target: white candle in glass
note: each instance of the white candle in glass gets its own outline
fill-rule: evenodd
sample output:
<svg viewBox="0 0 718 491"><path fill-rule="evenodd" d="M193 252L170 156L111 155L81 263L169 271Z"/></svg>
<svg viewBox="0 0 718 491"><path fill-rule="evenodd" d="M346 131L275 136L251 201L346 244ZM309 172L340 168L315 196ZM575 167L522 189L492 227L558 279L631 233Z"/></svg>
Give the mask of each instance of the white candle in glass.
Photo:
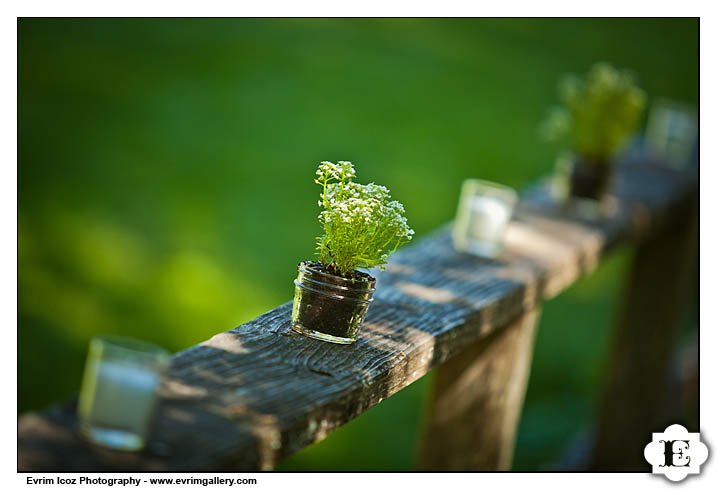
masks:
<svg viewBox="0 0 718 491"><path fill-rule="evenodd" d="M144 434L148 423L155 397L155 392L160 380L159 375L142 367L134 366L116 362L101 361L97 371L95 392L92 400L91 415L93 423L108 427L121 428L140 435Z"/></svg>
<svg viewBox="0 0 718 491"><path fill-rule="evenodd" d="M485 257L494 257L499 253L504 231L510 219L517 198L516 194L512 189L502 185L477 179L468 179L463 184L459 206L453 232L454 244L457 250Z"/></svg>
<svg viewBox="0 0 718 491"><path fill-rule="evenodd" d="M126 450L136 450L144 446L155 403L157 388L169 362L168 354L163 349L147 343L119 338L96 338L92 341L78 406L80 428L84 435L94 442L103 445Z"/></svg>
<svg viewBox="0 0 718 491"><path fill-rule="evenodd" d="M471 200L471 204L470 225L468 229L471 238L486 242L493 243L499 242L504 229L510 217L511 211L510 206L505 202L494 197L476 195Z"/></svg>
<svg viewBox="0 0 718 491"><path fill-rule="evenodd" d="M649 115L645 138L647 146L660 158L659 162L663 165L677 169L681 169L690 164L697 141L698 135L698 124L697 115L691 107L680 103L664 99L658 99L653 105Z"/></svg>

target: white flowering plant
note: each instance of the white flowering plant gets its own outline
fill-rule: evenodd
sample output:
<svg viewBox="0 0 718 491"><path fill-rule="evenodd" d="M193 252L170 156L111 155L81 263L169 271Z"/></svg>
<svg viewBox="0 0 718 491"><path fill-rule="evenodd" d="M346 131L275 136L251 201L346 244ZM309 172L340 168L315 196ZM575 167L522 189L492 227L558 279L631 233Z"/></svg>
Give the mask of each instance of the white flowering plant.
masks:
<svg viewBox="0 0 718 491"><path fill-rule="evenodd" d="M596 63L589 70L584 78L569 73L560 80L558 89L561 105L552 108L541 129L544 137L548 140L557 143L565 143L580 156L594 163L606 163L613 153L620 149L639 123L646 103L646 96L643 90L635 85L632 74L626 70L619 70L607 63Z"/></svg>
<svg viewBox="0 0 718 491"><path fill-rule="evenodd" d="M317 248L319 259L328 270L345 277L357 268L384 267L388 257L401 245L411 240L414 232L408 225L403 205L397 201L391 201L390 191L385 187L372 183L364 185L353 182L355 170L349 161L339 161L335 163L324 161L317 167L315 183L323 187L318 204L323 209L318 218L325 233L318 239Z"/></svg>

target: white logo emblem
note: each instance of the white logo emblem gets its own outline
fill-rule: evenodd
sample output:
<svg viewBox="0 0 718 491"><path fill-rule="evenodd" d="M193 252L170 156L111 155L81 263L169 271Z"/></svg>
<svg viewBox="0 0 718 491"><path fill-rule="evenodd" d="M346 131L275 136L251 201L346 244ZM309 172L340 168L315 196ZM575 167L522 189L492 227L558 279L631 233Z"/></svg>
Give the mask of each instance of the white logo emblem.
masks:
<svg viewBox="0 0 718 491"><path fill-rule="evenodd" d="M652 472L662 474L672 481L681 481L689 474L699 474L701 465L706 461L708 456L708 447L700 441L700 433L690 433L681 425L675 424L670 426L662 433L653 433L653 441L644 447L644 457L653 467Z"/></svg>

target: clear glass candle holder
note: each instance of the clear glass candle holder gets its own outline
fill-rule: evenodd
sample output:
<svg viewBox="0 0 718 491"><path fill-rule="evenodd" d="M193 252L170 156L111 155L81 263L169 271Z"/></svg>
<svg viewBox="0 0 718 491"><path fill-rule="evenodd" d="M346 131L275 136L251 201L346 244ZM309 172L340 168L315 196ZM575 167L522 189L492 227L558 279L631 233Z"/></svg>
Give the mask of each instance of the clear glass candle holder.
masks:
<svg viewBox="0 0 718 491"><path fill-rule="evenodd" d="M170 355L168 351L152 344L128 338L109 336L94 337L90 344L78 405L79 430L83 436L95 443L116 449L127 450L138 450L144 447L152 415L155 405L157 388L170 364Z"/></svg>
<svg viewBox="0 0 718 491"><path fill-rule="evenodd" d="M504 232L509 221L518 198L517 193L509 187L492 182L478 179L468 179L463 182L456 219L453 230L453 240L455 248L459 251L493 259L499 254Z"/></svg>
<svg viewBox="0 0 718 491"><path fill-rule="evenodd" d="M687 105L665 99L658 99L651 108L646 129L645 142L648 147L660 160L663 165L676 169L681 169L688 165L692 160L697 147L698 137L698 123L696 111Z"/></svg>

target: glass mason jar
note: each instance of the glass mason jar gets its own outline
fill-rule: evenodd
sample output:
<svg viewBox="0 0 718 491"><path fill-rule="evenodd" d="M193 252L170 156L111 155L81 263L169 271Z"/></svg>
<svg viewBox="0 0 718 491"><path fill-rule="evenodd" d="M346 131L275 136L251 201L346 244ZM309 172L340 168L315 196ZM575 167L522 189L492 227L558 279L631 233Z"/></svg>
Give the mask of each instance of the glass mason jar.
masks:
<svg viewBox="0 0 718 491"><path fill-rule="evenodd" d="M509 222L515 205L518 200L517 194L512 188L492 182L478 179L468 179L463 182L456 218L453 229L453 240L455 248L459 251L490 258L496 257L500 251L503 234Z"/></svg>
<svg viewBox="0 0 718 491"><path fill-rule="evenodd" d="M296 280L292 316L292 328L297 332L316 339L341 344L350 344L356 341L358 332L373 298L376 281L373 277L365 273L360 273L357 279L349 279L322 271L321 262L305 261L298 264L298 275Z"/></svg>
<svg viewBox="0 0 718 491"><path fill-rule="evenodd" d="M170 352L152 344L132 339L115 336L99 336L91 340L78 403L78 413L79 427L81 434L94 443L120 450L138 450L144 447L150 422L156 401L156 390L170 363Z"/></svg>
<svg viewBox="0 0 718 491"><path fill-rule="evenodd" d="M551 181L550 193L554 200L581 218L589 220L596 220L612 215L616 212L615 201L611 199L609 193L613 178L613 160L587 160L569 152L563 152L557 158L556 165L553 177Z"/></svg>
<svg viewBox="0 0 718 491"><path fill-rule="evenodd" d="M570 197L601 201L605 196L610 188L612 176L612 162L605 160L588 160L578 156L573 156L571 163L569 181L569 193Z"/></svg>

